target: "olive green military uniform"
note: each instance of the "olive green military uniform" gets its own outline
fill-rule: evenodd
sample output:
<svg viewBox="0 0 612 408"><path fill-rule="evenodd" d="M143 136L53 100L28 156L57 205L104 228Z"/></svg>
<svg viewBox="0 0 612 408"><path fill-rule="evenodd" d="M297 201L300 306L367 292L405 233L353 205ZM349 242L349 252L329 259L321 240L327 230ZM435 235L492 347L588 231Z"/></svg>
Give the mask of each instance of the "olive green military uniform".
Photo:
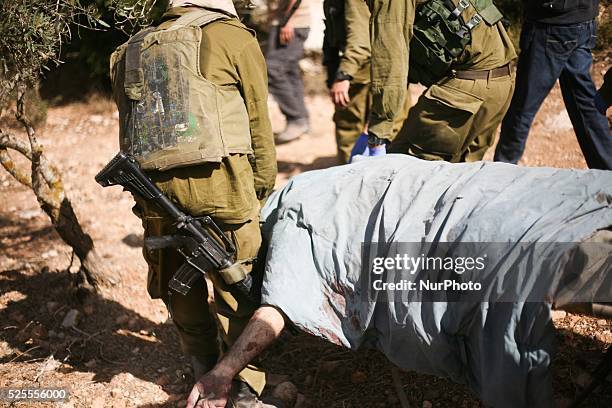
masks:
<svg viewBox="0 0 612 408"><path fill-rule="evenodd" d="M345 0L345 17L346 45L340 61L339 71L352 77L350 84L349 93L350 103L345 107L337 107L333 119L336 126L336 138L338 150L338 157L341 162L348 163L352 149L358 137L366 128L371 103L370 82L370 51L369 20L370 14L366 3L362 0ZM407 116L411 104L409 91L406 95L402 108L394 120L393 136L398 132Z"/></svg>
<svg viewBox="0 0 612 408"><path fill-rule="evenodd" d="M267 80L265 62L255 36L236 19L228 16L214 21L201 27L201 39L199 48L199 76L212 83L217 91L218 105L223 102L224 95L234 95L226 98L227 104L235 103L235 92L239 92L243 107L235 106L236 113L224 112L224 124L210 123L214 129L220 126L223 148L241 145L231 141L231 137L239 137L244 127L248 140L245 148L237 147L218 158L209 158L205 150L199 150L203 159L190 165L149 168L148 174L160 189L192 216L210 215L237 247L237 260L247 261L257 256L261 241L258 218L260 203L272 191L277 171L273 136L267 108ZM241 332L257 306L228 288L224 281L214 271L209 274L215 289L215 318L207 306L208 291L202 278L186 296L168 292L168 281L184 261L183 257L173 249L149 251L145 249L144 254L149 267L148 290L152 298L162 298L167 305L177 328L184 353L197 357L202 363L215 361L219 355L218 334L226 347L231 345ZM171 220L155 208L139 200L134 210L142 219L146 237L170 234L174 232ZM248 366L239 376L259 394L265 385L265 374L254 366ZM177 19L199 9L193 7L169 9L157 30L171 30ZM120 67L112 72L115 95L118 105L126 101L121 92L125 74ZM240 116L240 110L245 110L246 116ZM249 154L249 143L253 150Z"/></svg>
<svg viewBox="0 0 612 408"><path fill-rule="evenodd" d="M472 40L452 68L457 71L487 71L488 79L462 79L448 76L430 86L411 110L407 120L388 150L393 153L405 153L429 160L445 160L453 162L480 160L493 141L495 133L508 108L514 88L514 75L509 64L516 58L516 53L501 21L491 26L483 22L472 30ZM416 6L423 2L414 0L369 0L372 16L372 86L373 102L369 125L371 132L380 137L388 137L392 132L394 118L401 109L408 76L408 59ZM498 68L506 69L506 74L496 77L499 71L491 71Z"/></svg>

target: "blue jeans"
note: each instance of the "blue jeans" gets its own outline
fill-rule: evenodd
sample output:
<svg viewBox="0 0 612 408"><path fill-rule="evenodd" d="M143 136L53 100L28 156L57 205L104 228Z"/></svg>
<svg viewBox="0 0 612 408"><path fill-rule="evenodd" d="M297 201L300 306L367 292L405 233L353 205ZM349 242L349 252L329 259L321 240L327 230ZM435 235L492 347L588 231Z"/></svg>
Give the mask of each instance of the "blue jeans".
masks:
<svg viewBox="0 0 612 408"><path fill-rule="evenodd" d="M590 168L612 170L612 137L607 118L596 109L595 102L596 89L590 74L592 59L591 49L595 46L596 24L593 20L584 23L565 25L549 25L530 22L525 22L521 35L521 50L517 70L516 87L510 107L502 123L500 139L495 154L495 160L510 163L517 163L523 154L530 127L538 110L555 83L559 79L564 102L586 161Z"/></svg>

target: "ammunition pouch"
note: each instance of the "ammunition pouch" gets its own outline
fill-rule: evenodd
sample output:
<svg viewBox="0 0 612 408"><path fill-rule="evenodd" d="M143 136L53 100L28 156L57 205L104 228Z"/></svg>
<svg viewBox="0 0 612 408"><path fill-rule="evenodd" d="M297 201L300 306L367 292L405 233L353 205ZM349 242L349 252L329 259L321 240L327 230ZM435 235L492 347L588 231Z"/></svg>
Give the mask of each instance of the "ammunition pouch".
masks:
<svg viewBox="0 0 612 408"><path fill-rule="evenodd" d="M410 44L410 59L409 82L414 83L420 83L426 86L430 86L449 74L453 66L472 40L472 31L482 24L493 25L502 20L503 16L491 0L431 0L421 5L417 6L413 31L413 37Z"/></svg>

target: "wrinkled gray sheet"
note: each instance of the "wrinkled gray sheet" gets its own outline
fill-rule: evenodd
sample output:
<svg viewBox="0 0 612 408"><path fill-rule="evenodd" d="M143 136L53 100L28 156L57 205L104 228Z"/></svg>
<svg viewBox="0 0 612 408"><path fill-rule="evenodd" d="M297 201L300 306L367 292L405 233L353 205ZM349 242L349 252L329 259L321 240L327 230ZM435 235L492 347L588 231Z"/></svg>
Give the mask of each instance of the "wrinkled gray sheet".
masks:
<svg viewBox="0 0 612 408"><path fill-rule="evenodd" d="M457 382L468 384L481 399L495 407L552 406L552 390L549 367L554 349L554 333L549 304L533 302L486 303L478 302L367 302L360 288L362 242L580 242L592 236L595 231L612 227L612 172L541 168L526 168L497 163L452 164L440 162L426 162L404 155L391 155L344 166L305 173L291 179L286 187L272 195L262 212L264 236L269 243L263 290L263 303L278 306L299 329L353 349L365 346L377 347L399 368L448 377ZM610 281L600 278L597 284L600 295L611 292ZM530 265L532 279L541 273L542 265L532 259ZM603 272L609 276L610 261L609 256Z"/></svg>

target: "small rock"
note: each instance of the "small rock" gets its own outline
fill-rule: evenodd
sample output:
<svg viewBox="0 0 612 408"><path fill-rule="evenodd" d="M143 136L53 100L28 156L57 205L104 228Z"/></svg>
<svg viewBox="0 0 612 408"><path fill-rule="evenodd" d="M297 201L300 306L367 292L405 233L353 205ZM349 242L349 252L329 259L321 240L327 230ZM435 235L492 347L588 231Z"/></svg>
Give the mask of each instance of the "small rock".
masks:
<svg viewBox="0 0 612 408"><path fill-rule="evenodd" d="M45 252L40 256L44 259L54 258L58 256L59 255L58 251L54 250L50 250Z"/></svg>
<svg viewBox="0 0 612 408"><path fill-rule="evenodd" d="M433 406L433 405L430 401L426 400L424 400L422 404L422 408L432 408Z"/></svg>
<svg viewBox="0 0 612 408"><path fill-rule="evenodd" d="M567 316L567 312L566 312L562 310L554 310L551 312L553 320L559 320L564 318Z"/></svg>
<svg viewBox="0 0 612 408"><path fill-rule="evenodd" d="M358 370L354 371L351 375L351 382L354 384L362 384L366 382L367 380L367 374L362 371Z"/></svg>
<svg viewBox="0 0 612 408"><path fill-rule="evenodd" d="M284 402L288 406L293 406L296 401L298 393L297 387L293 383L286 381L275 387L272 393L272 396L279 399Z"/></svg>
<svg viewBox="0 0 612 408"><path fill-rule="evenodd" d="M61 324L62 328L69 328L74 327L77 325L79 317L79 311L75 309L71 309L71 310L67 312Z"/></svg>
<svg viewBox="0 0 612 408"><path fill-rule="evenodd" d="M85 366L88 368L92 368L96 366L97 361L94 359L92 359L85 363ZM112 396L112 392L111 390L111 394Z"/></svg>
<svg viewBox="0 0 612 408"><path fill-rule="evenodd" d="M140 348L139 347L135 347L135 348L131 350L132 354L138 354L140 350Z"/></svg>
<svg viewBox="0 0 612 408"><path fill-rule="evenodd" d="M35 209L33 210L27 210L21 211L17 214L21 219L28 220L35 218L41 215L42 215L41 210L39 209Z"/></svg>
<svg viewBox="0 0 612 408"><path fill-rule="evenodd" d="M604 319L600 319L596 321L599 326L606 326L608 325L608 321Z"/></svg>

